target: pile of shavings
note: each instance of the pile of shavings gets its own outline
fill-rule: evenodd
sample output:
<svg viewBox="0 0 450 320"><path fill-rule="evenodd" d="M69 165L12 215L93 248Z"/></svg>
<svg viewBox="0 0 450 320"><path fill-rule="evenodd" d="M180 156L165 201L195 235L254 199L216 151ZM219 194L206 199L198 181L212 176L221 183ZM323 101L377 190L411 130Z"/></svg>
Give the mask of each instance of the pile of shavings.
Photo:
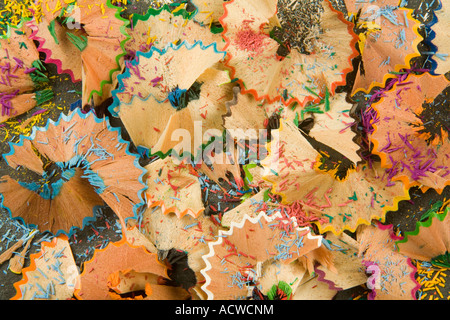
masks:
<svg viewBox="0 0 450 320"><path fill-rule="evenodd" d="M0 21L0 29L2 33L2 37L6 37L9 31L10 33L12 28L17 27L23 23L23 19L28 19L32 17L32 12L30 9L33 5L33 1L28 0L24 1L19 1L15 0L11 1L5 0L0 4L0 12L1 16Z"/></svg>
<svg viewBox="0 0 450 320"><path fill-rule="evenodd" d="M7 145L7 142L16 142L20 135L26 136L30 134L34 126L44 126L48 119L57 120L61 112L66 112L73 109L72 105L76 105L81 96L81 88L80 84L74 84L67 75L62 75L52 74L47 78L46 82L42 84L43 91L47 92L47 99L42 101L38 106L19 116L11 118L0 124L0 140ZM48 68L52 69L51 73L54 68L50 65Z"/></svg>
<svg viewBox="0 0 450 320"><path fill-rule="evenodd" d="M428 262L424 261L414 261L417 267L416 278L421 287L418 291L418 300L448 300L450 295L450 291L448 287L448 283L446 279L449 272L449 267L435 266Z"/></svg>
<svg viewBox="0 0 450 320"><path fill-rule="evenodd" d="M445 39L449 0L403 1L260 0L74 0L3 1L0 5L0 153L0 299L27 300L309 300L449 300L450 244L447 228L450 217L450 147L449 134L450 82ZM19 98L33 103L30 110L18 107Z"/></svg>

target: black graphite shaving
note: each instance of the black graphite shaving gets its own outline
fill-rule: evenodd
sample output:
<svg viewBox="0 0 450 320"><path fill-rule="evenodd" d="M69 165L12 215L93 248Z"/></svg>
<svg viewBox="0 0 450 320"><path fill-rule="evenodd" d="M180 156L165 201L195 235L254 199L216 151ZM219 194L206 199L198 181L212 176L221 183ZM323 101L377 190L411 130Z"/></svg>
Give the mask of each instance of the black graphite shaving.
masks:
<svg viewBox="0 0 450 320"><path fill-rule="evenodd" d="M304 132L300 131L303 136L310 144L315 150L319 152L321 156L319 160L319 164L318 169L326 172L331 171L335 171L334 178L340 181L342 181L347 178L350 171L355 169L355 164L350 160L338 151L318 141ZM299 127L302 123L299 123Z"/></svg>
<svg viewBox="0 0 450 320"><path fill-rule="evenodd" d="M413 187L409 189L410 200L403 200L399 202L397 211L388 211L386 215L385 225L393 225L394 232L400 231L402 236L406 232L413 232L416 228L416 223L422 220L425 214L436 205L439 209L450 197L450 186L444 187L444 189L440 195L433 189L429 189L425 192L422 192L419 187ZM445 204L444 208L448 206Z"/></svg>
<svg viewBox="0 0 450 320"><path fill-rule="evenodd" d="M166 279L166 284L172 286L185 288L183 289L188 290L193 287L194 287L197 282L196 276L194 271L189 267L188 262L188 257L186 252L172 248L167 251L158 250L158 255L169 263L170 267L168 270L169 279Z"/></svg>
<svg viewBox="0 0 450 320"><path fill-rule="evenodd" d="M169 95L169 100L172 106L178 111L182 110L182 109L186 108L190 101L196 100L200 99L201 87L203 83L195 82L194 83L187 91L180 91L178 87L178 86L172 90L172 91Z"/></svg>
<svg viewBox="0 0 450 320"><path fill-rule="evenodd" d="M278 53L281 56L287 56L291 49L296 48L301 54L311 54L314 47L313 45L321 31L320 26L320 20L323 9L321 0L278 0L278 11L277 16L280 22L281 27L274 27L271 33L272 38L281 44Z"/></svg>
<svg viewBox="0 0 450 320"><path fill-rule="evenodd" d="M423 109L421 113L415 116L420 119L421 124L417 125L413 124L413 126L418 126L423 127L417 132L428 136L426 140L428 144L429 144L438 137L441 142L449 137L450 131L450 119L449 115L450 107L450 86L448 86L431 102L424 101L422 105Z"/></svg>
<svg viewBox="0 0 450 320"><path fill-rule="evenodd" d="M338 159L335 154L329 154L325 152L318 151L322 154L319 160L319 164L318 169L325 172L334 171L336 172L333 175L336 180L340 181L344 181L348 177L350 170L355 170L355 164L350 160L344 157Z"/></svg>
<svg viewBox="0 0 450 320"><path fill-rule="evenodd" d="M51 190L51 183L55 182L61 178L62 169L53 162L48 159L44 156L39 153L31 142L31 147L35 153L41 160L44 165L43 167L44 171L44 175L41 175L24 166L19 166L13 170L8 170L8 174L10 177L18 182L29 183L35 183L39 185L41 191L44 184L47 185Z"/></svg>

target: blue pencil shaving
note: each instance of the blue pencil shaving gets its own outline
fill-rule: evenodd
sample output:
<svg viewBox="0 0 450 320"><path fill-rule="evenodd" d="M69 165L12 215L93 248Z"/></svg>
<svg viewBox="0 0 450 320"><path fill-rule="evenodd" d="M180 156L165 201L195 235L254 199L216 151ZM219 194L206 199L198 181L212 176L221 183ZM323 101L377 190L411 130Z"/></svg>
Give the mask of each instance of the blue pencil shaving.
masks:
<svg viewBox="0 0 450 320"><path fill-rule="evenodd" d="M140 232L142 230L143 218L143 212L146 210L141 210L138 214L138 226Z"/></svg>
<svg viewBox="0 0 450 320"><path fill-rule="evenodd" d="M53 281L51 281L50 284L50 293L51 295L55 295L56 291L55 292L55 287Z"/></svg>
<svg viewBox="0 0 450 320"><path fill-rule="evenodd" d="M303 242L303 236L294 240L294 245L298 248L299 248L303 247L304 243Z"/></svg>
<svg viewBox="0 0 450 320"><path fill-rule="evenodd" d="M48 277L41 269L37 267L36 269L43 277L44 275L44 278L48 279Z"/></svg>
<svg viewBox="0 0 450 320"><path fill-rule="evenodd" d="M116 230L116 234L117 233L121 234L122 233L121 228L122 230L122 226L118 220L116 220L115 227L119 230Z"/></svg>
<svg viewBox="0 0 450 320"><path fill-rule="evenodd" d="M375 14L376 18L375 19L381 16L385 17L390 22L394 25L398 26L403 25L398 19L398 17L395 11L400 7L396 6L391 6L387 5L387 6L380 8Z"/></svg>
<svg viewBox="0 0 450 320"><path fill-rule="evenodd" d="M286 260L292 258L292 254L291 254L287 252L281 252L273 257L275 258L273 259L278 260Z"/></svg>
<svg viewBox="0 0 450 320"><path fill-rule="evenodd" d="M397 35L395 47L398 49L405 45L406 42L405 29L402 29Z"/></svg>
<svg viewBox="0 0 450 320"><path fill-rule="evenodd" d="M64 254L64 250L67 248L63 247L62 249L55 254L54 255L55 258L59 258L63 256Z"/></svg>
<svg viewBox="0 0 450 320"><path fill-rule="evenodd" d="M69 131L74 127L77 122L78 121L74 121L69 127L65 128L64 127L63 133L65 133Z"/></svg>
<svg viewBox="0 0 450 320"><path fill-rule="evenodd" d="M28 287L24 286L19 290L21 290L22 298L22 300L24 300L27 290L27 288Z"/></svg>
<svg viewBox="0 0 450 320"><path fill-rule="evenodd" d="M45 291L42 286L38 283L35 283L36 286L39 291L43 293L41 294L45 294L46 293L46 289Z"/></svg>
<svg viewBox="0 0 450 320"><path fill-rule="evenodd" d="M198 238L198 242L200 242L204 244L206 244L206 242L203 234L202 236L199 240Z"/></svg>
<svg viewBox="0 0 450 320"><path fill-rule="evenodd" d="M49 282L47 285L45 293L45 294L48 299L51 294L51 283L53 282Z"/></svg>
<svg viewBox="0 0 450 320"><path fill-rule="evenodd" d="M33 237L38 233L38 230L32 230L31 232L26 235L25 235L20 239L24 241L22 242L25 242L32 238Z"/></svg>
<svg viewBox="0 0 450 320"><path fill-rule="evenodd" d="M264 228L261 222L261 220L258 220L259 225L262 230Z"/></svg>
<svg viewBox="0 0 450 320"><path fill-rule="evenodd" d="M60 269L60 266L63 264L58 260L53 264L51 266L52 270L55 271L60 274L61 277L64 277L64 275Z"/></svg>
<svg viewBox="0 0 450 320"><path fill-rule="evenodd" d="M68 171L66 174L69 175L70 173L69 171L73 171L76 169L74 168L80 167L80 165L83 160L79 155L77 155L73 157L66 162L56 162L57 165L64 171ZM74 171L73 174L75 173Z"/></svg>
<svg viewBox="0 0 450 320"><path fill-rule="evenodd" d="M120 202L120 200L116 194L117 193L111 192L115 198L117 202Z"/></svg>
<svg viewBox="0 0 450 320"><path fill-rule="evenodd" d="M13 253L21 258L24 258L25 260L26 256L21 255L20 252L18 252L14 251Z"/></svg>
<svg viewBox="0 0 450 320"><path fill-rule="evenodd" d="M241 289L246 285L250 284L250 281L245 281L241 280L246 278L238 271L233 275L231 275L232 283L232 285L236 285L237 286Z"/></svg>
<svg viewBox="0 0 450 320"><path fill-rule="evenodd" d="M331 247L330 242L326 239L322 238L322 244L329 250L333 250Z"/></svg>
<svg viewBox="0 0 450 320"><path fill-rule="evenodd" d="M219 273L229 273L228 269L225 267L224 270L223 270Z"/></svg>
<svg viewBox="0 0 450 320"><path fill-rule="evenodd" d="M47 141L36 141L36 142L41 144L48 145L49 142L47 137Z"/></svg>
<svg viewBox="0 0 450 320"><path fill-rule="evenodd" d="M73 131L69 131L68 133L64 135L63 140L64 143L66 144L70 141L72 133L73 133Z"/></svg>
<svg viewBox="0 0 450 320"><path fill-rule="evenodd" d="M55 182L51 184L52 189L52 193L51 197L53 200L56 196L60 194L61 189L65 181L61 179L60 179Z"/></svg>
<svg viewBox="0 0 450 320"><path fill-rule="evenodd" d="M110 158L114 160L114 155L108 152L108 151L98 144L94 143L93 138L93 137L90 138L91 144L91 146L86 153L85 157L87 157L93 154L100 158L97 160L105 160L110 159Z"/></svg>
<svg viewBox="0 0 450 320"><path fill-rule="evenodd" d="M120 151L123 147L125 144L123 143L119 143L115 146L117 151Z"/></svg>
<svg viewBox="0 0 450 320"><path fill-rule="evenodd" d="M44 199L53 199L53 194L48 185L49 184L46 184L42 185L42 192L41 190L40 194Z"/></svg>
<svg viewBox="0 0 450 320"><path fill-rule="evenodd" d="M73 152L77 154L78 154L78 147L81 142L88 136L86 135L84 135L84 136L76 140L73 145Z"/></svg>
<svg viewBox="0 0 450 320"><path fill-rule="evenodd" d="M104 183L103 179L95 172L89 169L85 169L84 174L82 177L88 179L90 184L97 189L94 190L99 194L102 194L107 187L106 186Z"/></svg>
<svg viewBox="0 0 450 320"><path fill-rule="evenodd" d="M446 53L436 53L435 56L441 60L443 61L447 61L446 60L448 56L448 54Z"/></svg>
<svg viewBox="0 0 450 320"><path fill-rule="evenodd" d="M198 225L198 222L194 223L193 223L184 227L183 229L186 230Z"/></svg>
<svg viewBox="0 0 450 320"><path fill-rule="evenodd" d="M8 237L11 230L9 228L7 231L3 236L1 242L3 243L5 240L6 239L10 240L9 239Z"/></svg>
<svg viewBox="0 0 450 320"><path fill-rule="evenodd" d="M379 67L381 67L389 64L390 62L390 56L388 57L380 63Z"/></svg>
<svg viewBox="0 0 450 320"><path fill-rule="evenodd" d="M69 180L75 175L76 171L74 168L69 169L65 170L61 173L62 178L63 178L67 181Z"/></svg>

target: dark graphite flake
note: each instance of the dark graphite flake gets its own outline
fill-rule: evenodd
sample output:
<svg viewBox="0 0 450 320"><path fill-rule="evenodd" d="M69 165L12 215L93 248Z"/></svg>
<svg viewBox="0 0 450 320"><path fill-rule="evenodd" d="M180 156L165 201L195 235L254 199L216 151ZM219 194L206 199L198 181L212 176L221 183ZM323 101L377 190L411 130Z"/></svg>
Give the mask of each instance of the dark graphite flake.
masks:
<svg viewBox="0 0 450 320"><path fill-rule="evenodd" d="M420 124L414 124L412 125L419 128L418 133L423 134L429 144L436 139L441 143L448 139L450 131L450 119L449 115L450 109L450 86L448 86L431 102L424 101L422 105L423 110L418 114L416 114L417 118L420 119Z"/></svg>
<svg viewBox="0 0 450 320"><path fill-rule="evenodd" d="M278 0L278 11L277 16L280 22L281 27L275 27L271 33L272 38L276 40L280 43L280 48L278 52L279 56L287 56L290 50L296 48L300 53L309 54L313 51L313 43L314 41L320 33L320 17L323 12L322 1L318 0Z"/></svg>

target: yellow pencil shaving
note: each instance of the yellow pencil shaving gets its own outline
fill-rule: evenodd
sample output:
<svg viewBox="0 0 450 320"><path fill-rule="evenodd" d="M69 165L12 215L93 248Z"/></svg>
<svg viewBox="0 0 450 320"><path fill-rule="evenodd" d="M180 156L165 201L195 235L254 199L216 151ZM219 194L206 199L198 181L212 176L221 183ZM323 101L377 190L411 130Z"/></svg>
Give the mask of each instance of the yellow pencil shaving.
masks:
<svg viewBox="0 0 450 320"><path fill-rule="evenodd" d="M425 288L421 290L425 292L426 291L430 291L436 289L433 287L428 287L430 288Z"/></svg>
<svg viewBox="0 0 450 320"><path fill-rule="evenodd" d="M58 0L56 4L55 9L52 10L52 13L54 13L60 10L61 8L62 10L62 6L59 0Z"/></svg>
<svg viewBox="0 0 450 320"><path fill-rule="evenodd" d="M443 205L441 206L440 211L443 211L450 203L450 199L446 200L448 199L444 199Z"/></svg>
<svg viewBox="0 0 450 320"><path fill-rule="evenodd" d="M146 43L147 43L148 46L150 44L156 42L157 36L153 36L155 37L150 37L148 38Z"/></svg>
<svg viewBox="0 0 450 320"><path fill-rule="evenodd" d="M422 286L426 280L424 279L426 278L422 278L417 282Z"/></svg>
<svg viewBox="0 0 450 320"><path fill-rule="evenodd" d="M434 283L436 281L437 277L438 277L440 272L442 271L438 270L432 280Z"/></svg>
<svg viewBox="0 0 450 320"><path fill-rule="evenodd" d="M443 296L438 287L436 287L436 291L439 295L442 300L443 298Z"/></svg>
<svg viewBox="0 0 450 320"><path fill-rule="evenodd" d="M184 4L182 5L176 7L178 8L176 8L171 12L174 13L175 13L181 10L185 7Z"/></svg>

